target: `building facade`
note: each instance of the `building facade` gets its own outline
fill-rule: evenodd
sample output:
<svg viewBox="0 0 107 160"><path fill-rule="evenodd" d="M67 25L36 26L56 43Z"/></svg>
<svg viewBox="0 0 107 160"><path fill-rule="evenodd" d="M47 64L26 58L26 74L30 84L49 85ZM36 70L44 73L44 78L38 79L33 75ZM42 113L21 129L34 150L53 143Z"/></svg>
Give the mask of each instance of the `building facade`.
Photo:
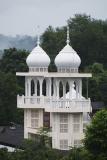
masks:
<svg viewBox="0 0 107 160"><path fill-rule="evenodd" d="M46 53L40 46L39 37L38 40L37 45L31 52L28 56L26 60L27 64L29 68L29 72L24 73L20 72L15 73L18 76L25 76L25 95L17 96L17 108L24 108L24 138L30 138L34 139L36 134L38 134L38 130L42 127L47 126L51 128L51 132L49 134L52 138L52 148L63 150L68 150L72 147L77 147L81 145L81 141L84 137L84 131L85 127L89 122L89 114L91 111L91 103L90 98L86 98L82 96L82 78L88 78L93 75L86 73L79 73L78 71L81 61L80 57L76 52L70 45L69 32L69 27L67 30L67 39L65 47L59 52L55 59L55 64L57 68L57 72L48 72L48 67L50 63L50 58Z"/></svg>

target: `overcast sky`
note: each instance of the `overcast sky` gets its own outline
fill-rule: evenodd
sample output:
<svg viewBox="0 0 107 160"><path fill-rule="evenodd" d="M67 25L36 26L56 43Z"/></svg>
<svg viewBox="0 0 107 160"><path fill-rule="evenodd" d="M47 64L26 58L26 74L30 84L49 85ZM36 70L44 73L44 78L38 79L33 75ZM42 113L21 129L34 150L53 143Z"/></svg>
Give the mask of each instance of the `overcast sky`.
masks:
<svg viewBox="0 0 107 160"><path fill-rule="evenodd" d="M15 36L16 34L25 35L23 34L31 35L35 36L37 34L37 30L36 29L39 24L40 26L40 30L41 34L50 24L54 27L66 25L66 22L69 17L73 17L75 13L85 13L92 16L93 18L102 19L107 19L107 0L0 0L0 33L2 34Z"/></svg>

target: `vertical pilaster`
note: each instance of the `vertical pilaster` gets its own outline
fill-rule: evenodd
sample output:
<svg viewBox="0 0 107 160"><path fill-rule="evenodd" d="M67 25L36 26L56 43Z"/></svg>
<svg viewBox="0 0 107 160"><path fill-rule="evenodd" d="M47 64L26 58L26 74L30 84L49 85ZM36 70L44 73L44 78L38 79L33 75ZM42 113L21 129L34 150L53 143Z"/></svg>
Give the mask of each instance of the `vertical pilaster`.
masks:
<svg viewBox="0 0 107 160"><path fill-rule="evenodd" d="M40 96L42 96L42 87L43 79L39 79L40 87Z"/></svg>
<svg viewBox="0 0 107 160"><path fill-rule="evenodd" d="M34 79L34 93L36 97L37 95L37 79Z"/></svg>
<svg viewBox="0 0 107 160"><path fill-rule="evenodd" d="M28 88L27 81L27 77L25 77L25 96L28 96Z"/></svg>
<svg viewBox="0 0 107 160"><path fill-rule="evenodd" d="M28 96L31 96L31 78L28 78L28 84L27 82L28 86Z"/></svg>
<svg viewBox="0 0 107 160"><path fill-rule="evenodd" d="M78 99L78 81L76 80L75 84L76 82L76 99Z"/></svg>
<svg viewBox="0 0 107 160"><path fill-rule="evenodd" d="M51 77L49 80L49 86L48 91L49 89L49 95L47 96L51 97L52 88L51 84L52 82L51 81Z"/></svg>
<svg viewBox="0 0 107 160"><path fill-rule="evenodd" d="M56 89L56 79L54 79L53 82L53 96L56 97L57 96Z"/></svg>
<svg viewBox="0 0 107 160"><path fill-rule="evenodd" d="M66 84L64 80L63 83L63 98L66 98Z"/></svg>
<svg viewBox="0 0 107 160"><path fill-rule="evenodd" d="M69 97L70 101L72 99L72 95L73 83L75 82L71 81L69 83Z"/></svg>
<svg viewBox="0 0 107 160"><path fill-rule="evenodd" d="M56 80L56 89L57 99L59 99L59 80Z"/></svg>
<svg viewBox="0 0 107 160"><path fill-rule="evenodd" d="M79 82L79 98L81 98L82 94L82 79L80 79Z"/></svg>

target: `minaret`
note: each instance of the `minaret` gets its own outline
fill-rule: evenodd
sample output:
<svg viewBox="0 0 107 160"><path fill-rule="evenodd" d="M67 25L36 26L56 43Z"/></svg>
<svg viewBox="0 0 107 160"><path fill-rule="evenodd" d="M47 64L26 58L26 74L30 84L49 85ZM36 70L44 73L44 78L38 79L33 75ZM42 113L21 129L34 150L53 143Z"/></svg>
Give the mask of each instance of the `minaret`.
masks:
<svg viewBox="0 0 107 160"><path fill-rule="evenodd" d="M83 117L87 117L89 112L91 112L91 104L90 98L86 98L82 96L82 78L87 78L93 76L88 73L79 73L79 67L81 63L81 59L75 50L70 45L69 31L69 27L67 27L67 38L65 47L59 52L55 59L55 63L57 68L57 72L48 72L48 67L50 63L50 58L46 53L40 46L40 41L38 35L37 45L30 53L27 58L26 62L29 68L29 72L17 72L16 75L25 77L25 95L17 96L17 108L24 108L24 138L30 138L35 139L37 134L40 127L43 127L44 121L44 114L50 114L50 119L47 120L50 121L50 125L52 129L51 133L49 134L52 138L52 148L63 150L68 150L72 147L77 147L81 145L83 141L81 141L84 137L84 126L88 124L89 120L88 122L86 118ZM43 84L45 84L45 96L43 93Z"/></svg>
<svg viewBox="0 0 107 160"><path fill-rule="evenodd" d="M82 139L84 135L83 130L83 116L84 110L83 112L82 107L86 101L88 102L85 97L82 96L82 78L80 73L78 73L78 69L81 62L81 60L79 56L76 52L70 45L69 31L69 27L67 27L67 36L66 45L59 53L56 57L55 59L55 63L57 67L58 73L59 75L63 75L63 77L55 77L53 81L54 91L55 91L54 96L57 100L57 105L59 109L57 109L52 112L52 142L53 148L55 148L63 150L69 150L71 145L73 147L77 147L81 145L82 143ZM90 105L87 103L84 107L88 108ZM87 108L85 113L89 113L88 112ZM68 84L68 88L67 90L67 86Z"/></svg>

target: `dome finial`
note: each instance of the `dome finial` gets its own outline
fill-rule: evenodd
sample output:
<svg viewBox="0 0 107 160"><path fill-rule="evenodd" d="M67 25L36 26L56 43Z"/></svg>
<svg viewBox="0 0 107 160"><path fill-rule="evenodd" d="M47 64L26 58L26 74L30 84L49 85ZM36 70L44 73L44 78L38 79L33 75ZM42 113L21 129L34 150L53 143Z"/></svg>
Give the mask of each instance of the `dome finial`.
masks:
<svg viewBox="0 0 107 160"><path fill-rule="evenodd" d="M70 43L69 32L69 26L67 26L67 39L66 43L69 44Z"/></svg>
<svg viewBox="0 0 107 160"><path fill-rule="evenodd" d="M37 29L38 33L37 38L37 45L40 45L40 35L39 34L40 26L38 24Z"/></svg>

